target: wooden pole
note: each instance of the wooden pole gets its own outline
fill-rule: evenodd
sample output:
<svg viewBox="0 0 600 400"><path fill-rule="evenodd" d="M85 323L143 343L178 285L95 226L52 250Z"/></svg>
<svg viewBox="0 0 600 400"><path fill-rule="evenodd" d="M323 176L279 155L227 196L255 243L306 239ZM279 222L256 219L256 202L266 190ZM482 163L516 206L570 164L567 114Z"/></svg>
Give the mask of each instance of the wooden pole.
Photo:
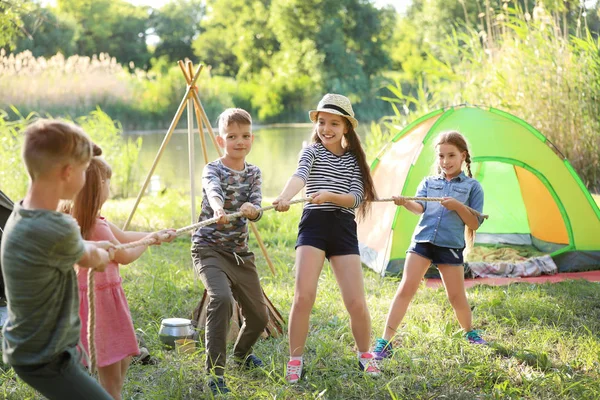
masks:
<svg viewBox="0 0 600 400"><path fill-rule="evenodd" d="M190 182L191 206L191 225L195 222L196 215L195 190L195 168L194 163L195 159L194 142L194 136L193 127L194 123L193 104L193 100L188 97L187 104L188 141L189 170Z"/></svg>
<svg viewBox="0 0 600 400"><path fill-rule="evenodd" d="M187 103L188 98L192 92L192 88L199 76L201 70L201 66L191 80L168 130L156 156L153 162L153 164L147 175L143 185L137 197L132 210L128 218L123 227L123 231L127 229L130 223L142 197L146 190L151 177L162 155L166 146L170 139Z"/></svg>

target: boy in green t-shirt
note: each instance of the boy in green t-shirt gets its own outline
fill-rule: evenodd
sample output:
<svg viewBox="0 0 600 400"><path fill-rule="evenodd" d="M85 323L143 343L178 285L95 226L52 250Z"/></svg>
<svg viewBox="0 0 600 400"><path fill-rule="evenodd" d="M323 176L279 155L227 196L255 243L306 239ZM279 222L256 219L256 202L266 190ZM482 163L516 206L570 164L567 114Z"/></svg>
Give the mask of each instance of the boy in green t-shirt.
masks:
<svg viewBox="0 0 600 400"><path fill-rule="evenodd" d="M22 153L23 159L30 176L30 184L25 198L16 204L4 230L0 251L8 308L8 319L3 329L2 353L4 362L9 363L20 378L49 399L112 399L101 386L82 368L77 348L80 332L78 287L74 264L103 271L109 259L110 242L83 242L77 222L68 215L56 211L60 200L71 200L85 184L85 172L93 155L101 153L81 128L64 122L49 120L40 120L26 129Z"/></svg>

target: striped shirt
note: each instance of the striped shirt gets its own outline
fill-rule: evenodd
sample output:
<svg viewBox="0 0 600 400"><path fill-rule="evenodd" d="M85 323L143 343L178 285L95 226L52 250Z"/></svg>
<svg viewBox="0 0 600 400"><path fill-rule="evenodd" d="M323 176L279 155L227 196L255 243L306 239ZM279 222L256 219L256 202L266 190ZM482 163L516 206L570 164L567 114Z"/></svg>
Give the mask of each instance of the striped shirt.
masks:
<svg viewBox="0 0 600 400"><path fill-rule="evenodd" d="M335 155L318 142L306 147L301 151L297 169L294 175L305 181L306 189L306 195L311 195L321 190L337 194L351 194L356 198L352 208L343 207L330 202L319 204L306 203L305 209L340 210L354 215L354 209L360 205L364 196L364 189L362 175L355 155L349 151L340 156Z"/></svg>

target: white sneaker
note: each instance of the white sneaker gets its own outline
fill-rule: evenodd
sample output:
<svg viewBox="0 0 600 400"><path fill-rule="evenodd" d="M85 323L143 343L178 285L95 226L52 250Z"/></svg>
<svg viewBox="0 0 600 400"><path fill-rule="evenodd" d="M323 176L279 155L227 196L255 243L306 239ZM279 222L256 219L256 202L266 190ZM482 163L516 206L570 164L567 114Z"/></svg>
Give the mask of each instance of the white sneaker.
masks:
<svg viewBox="0 0 600 400"><path fill-rule="evenodd" d="M359 368L367 375L371 376L376 377L380 375L381 371L379 367L377 358L373 354L369 352L370 353L363 353L359 359Z"/></svg>
<svg viewBox="0 0 600 400"><path fill-rule="evenodd" d="M301 377L303 368L303 362L300 360L291 360L287 363L286 370L286 381L289 383L295 383L299 381Z"/></svg>

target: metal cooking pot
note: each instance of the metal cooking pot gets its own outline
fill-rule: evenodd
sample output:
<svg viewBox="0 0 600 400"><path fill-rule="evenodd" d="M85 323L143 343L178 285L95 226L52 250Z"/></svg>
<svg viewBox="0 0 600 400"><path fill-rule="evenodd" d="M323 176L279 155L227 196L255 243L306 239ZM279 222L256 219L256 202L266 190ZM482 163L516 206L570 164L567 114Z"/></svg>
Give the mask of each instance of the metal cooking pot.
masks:
<svg viewBox="0 0 600 400"><path fill-rule="evenodd" d="M194 330L191 323L191 320L182 318L170 318L161 320L161 326L159 332L159 336L162 343L173 348L175 347L175 340L182 339L188 339L192 338L194 334Z"/></svg>

